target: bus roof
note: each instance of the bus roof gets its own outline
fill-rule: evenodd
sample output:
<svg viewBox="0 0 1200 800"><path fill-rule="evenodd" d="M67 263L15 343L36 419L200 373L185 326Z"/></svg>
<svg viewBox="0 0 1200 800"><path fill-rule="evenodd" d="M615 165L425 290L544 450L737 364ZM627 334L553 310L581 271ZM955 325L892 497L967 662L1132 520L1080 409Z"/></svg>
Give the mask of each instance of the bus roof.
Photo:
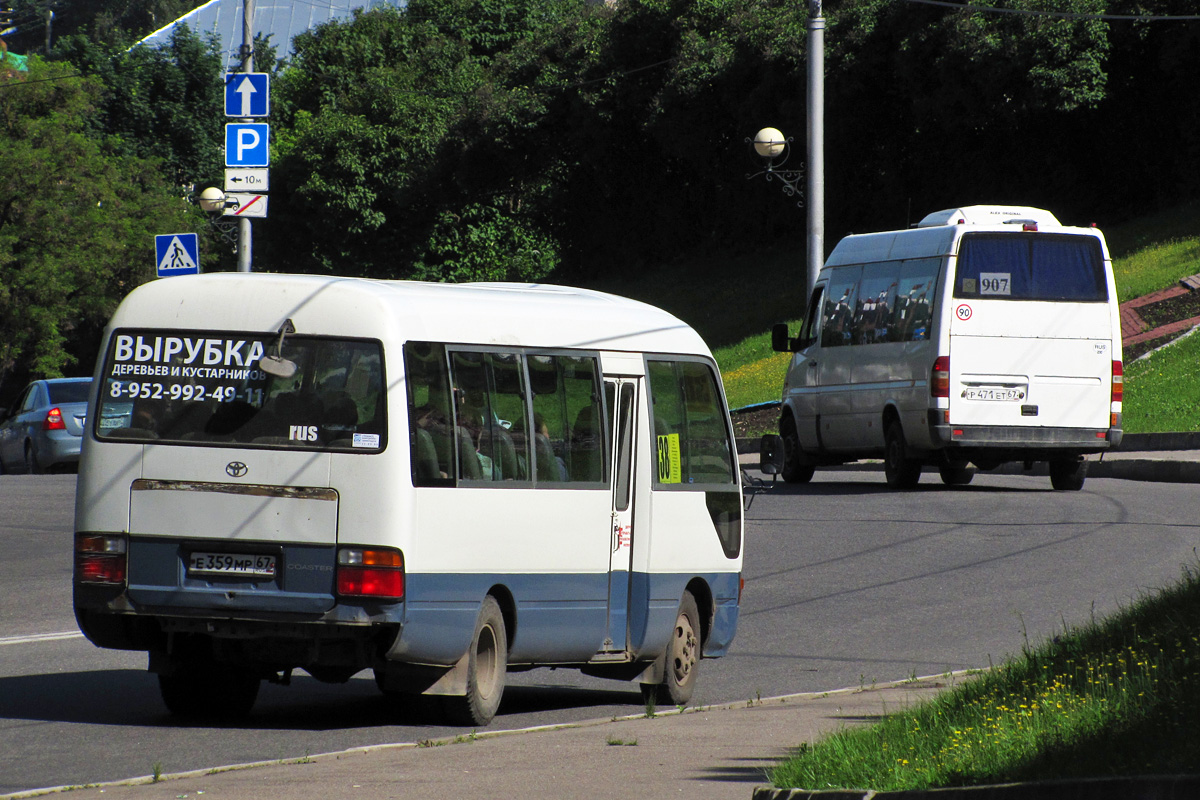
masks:
<svg viewBox="0 0 1200 800"><path fill-rule="evenodd" d="M1090 235L1104 240L1097 228L1064 227L1050 211L1022 206L976 205L942 210L929 214L912 228L902 230L850 235L840 240L826 261L826 267L851 265L883 261L946 256L957 253L957 241L966 232L1022 233L1028 226L1037 231Z"/></svg>
<svg viewBox="0 0 1200 800"><path fill-rule="evenodd" d="M126 297L110 320L109 327L248 331L275 331L291 318L299 335L330 335L372 338L396 342L416 340L537 347L566 347L636 352L711 353L699 335L689 325L657 307L604 292L546 284L487 283L445 284L323 276L258 273L215 273L155 280L137 288Z"/></svg>

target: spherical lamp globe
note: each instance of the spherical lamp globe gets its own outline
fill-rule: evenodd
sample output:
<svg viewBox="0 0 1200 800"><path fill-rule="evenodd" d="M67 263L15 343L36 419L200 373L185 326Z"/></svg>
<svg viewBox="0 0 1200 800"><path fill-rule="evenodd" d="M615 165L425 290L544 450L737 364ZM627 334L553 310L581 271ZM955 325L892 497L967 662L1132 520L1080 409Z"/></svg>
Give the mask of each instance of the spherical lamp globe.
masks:
<svg viewBox="0 0 1200 800"><path fill-rule="evenodd" d="M753 144L756 152L763 158L772 159L777 157L783 152L786 142L782 133L777 129L769 127L760 130L755 136Z"/></svg>
<svg viewBox="0 0 1200 800"><path fill-rule="evenodd" d="M219 212L224 209L225 195L223 191L214 187L210 187L203 190L199 196L199 204L202 210L210 213Z"/></svg>

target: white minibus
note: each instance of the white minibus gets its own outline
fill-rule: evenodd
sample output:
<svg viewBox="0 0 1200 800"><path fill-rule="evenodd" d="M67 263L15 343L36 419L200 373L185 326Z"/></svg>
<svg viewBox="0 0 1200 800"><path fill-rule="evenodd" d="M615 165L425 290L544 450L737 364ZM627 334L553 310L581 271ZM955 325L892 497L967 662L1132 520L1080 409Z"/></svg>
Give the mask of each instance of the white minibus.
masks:
<svg viewBox="0 0 1200 800"><path fill-rule="evenodd" d="M1029 207L973 206L935 212L908 230L846 236L833 250L815 284L799 338L790 338L786 324L772 328L774 350L794 353L785 379L780 422L782 473L789 482L809 482L816 467L881 456L888 484L900 488L914 488L925 465L936 466L946 485L968 484L976 469L990 470L1005 462L1046 462L1054 489L1079 490L1087 476L1084 456L1120 446L1123 377L1118 303L1109 254L1099 229L1063 226L1050 212Z"/></svg>
<svg viewBox="0 0 1200 800"><path fill-rule="evenodd" d="M675 705L690 700L700 658L722 656L735 636L741 588L742 497L731 424L717 367L702 339L678 318L649 305L593 291L517 284L433 284L308 276L224 273L159 280L139 287L120 304L104 334L78 480L75 529L74 605L80 629L99 647L146 651L168 710L185 717L249 712L262 680L286 683L296 668L326 682L344 682L368 668L385 695L431 695L451 722L487 725L499 706L508 671L549 665L642 684L643 692Z"/></svg>

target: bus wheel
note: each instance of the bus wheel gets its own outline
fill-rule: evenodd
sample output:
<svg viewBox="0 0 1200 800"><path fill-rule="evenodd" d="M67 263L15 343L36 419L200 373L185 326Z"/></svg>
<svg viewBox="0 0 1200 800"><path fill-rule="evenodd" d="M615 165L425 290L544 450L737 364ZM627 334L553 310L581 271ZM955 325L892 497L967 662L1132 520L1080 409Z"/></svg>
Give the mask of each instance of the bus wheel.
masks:
<svg viewBox="0 0 1200 800"><path fill-rule="evenodd" d="M1054 490L1061 490L1076 491L1081 489L1085 481L1088 464L1082 457L1073 459L1061 459L1049 461L1049 473Z"/></svg>
<svg viewBox="0 0 1200 800"><path fill-rule="evenodd" d="M499 605L493 596L488 595L485 599L478 618L469 654L467 693L463 696L448 696L443 698L444 708L448 719L457 725L484 726L490 723L497 712L506 683L507 659L507 643L505 621Z"/></svg>
<svg viewBox="0 0 1200 800"><path fill-rule="evenodd" d="M788 414L783 417L780 425L784 454L784 465L781 474L786 482L802 484L810 482L815 474L815 467L811 465L802 465L798 463L801 449L794 418Z"/></svg>
<svg viewBox="0 0 1200 800"><path fill-rule="evenodd" d="M666 653L665 673L659 694L662 702L680 706L686 704L691 699L697 678L699 661L701 656L701 644L698 606L691 592L686 590L682 597L677 618Z"/></svg>
<svg viewBox="0 0 1200 800"><path fill-rule="evenodd" d="M889 487L900 489L912 489L918 484L921 473L921 464L909 458L906 440L900 422L894 420L887 425L885 432L885 455L884 462L885 476Z"/></svg>
<svg viewBox="0 0 1200 800"><path fill-rule="evenodd" d="M963 463L940 465L939 472L943 483L948 486L955 486L968 485L972 480L974 476L974 470L969 464Z"/></svg>
<svg viewBox="0 0 1200 800"><path fill-rule="evenodd" d="M158 678L161 696L170 713L176 716L187 718L218 719L235 719L247 716L256 701L260 685L260 679L246 671L210 664L182 667L172 674L160 674Z"/></svg>

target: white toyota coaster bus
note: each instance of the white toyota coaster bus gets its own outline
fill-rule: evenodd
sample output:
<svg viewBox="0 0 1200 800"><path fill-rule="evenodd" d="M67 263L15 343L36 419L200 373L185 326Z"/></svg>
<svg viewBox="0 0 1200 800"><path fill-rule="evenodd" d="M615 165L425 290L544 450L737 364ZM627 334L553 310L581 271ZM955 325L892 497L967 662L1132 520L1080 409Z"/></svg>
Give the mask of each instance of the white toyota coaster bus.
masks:
<svg viewBox="0 0 1200 800"><path fill-rule="evenodd" d="M1087 474L1084 455L1116 448L1121 441L1122 361L1118 303L1109 254L1102 234L1095 228L1064 227L1047 211L1028 207L976 206L933 212L912 229L850 236L840 240L819 274L799 338L790 338L786 324L773 328L773 349L794 354L784 383L780 427L783 476L794 483L810 481L816 467L881 456L889 485L912 489L926 465L936 466L946 485L968 484L975 468L987 470L1009 461L1047 461L1054 489L1080 490Z"/></svg>
<svg viewBox="0 0 1200 800"><path fill-rule="evenodd" d="M168 709L182 716L248 713L262 680L286 682L297 667L321 681L342 682L369 668L383 693L435 695L450 721L484 726L497 711L507 671L552 665L639 683L666 703L688 702L700 658L724 655L735 634L741 588L742 498L731 425L716 364L702 339L682 321L652 306L596 292L550 286L483 284L443 285L309 276L216 274L160 280L135 289L118 308L105 332L79 474L76 507L74 605L80 629L99 647L147 651Z"/></svg>

